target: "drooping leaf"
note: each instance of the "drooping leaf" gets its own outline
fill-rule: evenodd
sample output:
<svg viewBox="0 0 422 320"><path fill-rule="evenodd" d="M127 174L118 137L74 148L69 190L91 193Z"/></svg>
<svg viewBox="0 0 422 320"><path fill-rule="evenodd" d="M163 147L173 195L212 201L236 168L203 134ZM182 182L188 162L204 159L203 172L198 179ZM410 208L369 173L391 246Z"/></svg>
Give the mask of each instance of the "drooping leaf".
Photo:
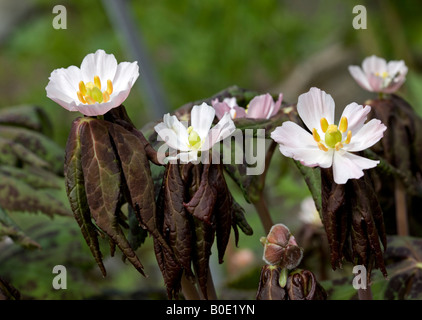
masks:
<svg viewBox="0 0 422 320"><path fill-rule="evenodd" d="M103 263L98 238L99 232L100 232L91 220L91 213L88 204L85 188L81 158L81 131L82 127L87 125L88 120L84 118L79 118L74 121L67 141L64 168L66 190L70 205L75 218L81 230L83 236L89 248L103 275L106 276L106 270Z"/></svg>
<svg viewBox="0 0 422 320"><path fill-rule="evenodd" d="M52 217L57 214L57 215L70 216L71 213L65 205L45 189L39 189L32 187L16 177L5 175L0 173L0 204L5 210L14 211L24 211L34 213L41 212Z"/></svg>
<svg viewBox="0 0 422 320"><path fill-rule="evenodd" d="M116 148L128 192L128 200L130 205L134 210L141 225L164 246L167 246L167 250L170 250L157 228L157 223L155 218L156 212L154 188L154 183L152 179L149 162L145 153L144 146L138 137L121 126L114 124L110 124L109 129L112 139Z"/></svg>
<svg viewBox="0 0 422 320"><path fill-rule="evenodd" d="M379 205L378 200L367 176L362 177L364 178L352 180L354 195L350 197L353 210L352 218L353 220L352 227L361 224L358 228L362 229L354 234L359 234L358 239L360 239L358 247L353 247L353 251L359 256L358 263L363 264L367 267L368 274L371 274L372 265L368 262L373 259L375 260L376 267L381 270L386 278L387 274L385 267L381 242L386 248L386 237L384 225L382 218L382 211ZM365 236L365 240L361 239Z"/></svg>
<svg viewBox="0 0 422 320"><path fill-rule="evenodd" d="M8 108L0 110L0 125L8 125L17 127L21 127L39 132L45 134L46 136L50 136L52 132L51 131L52 125L50 120L46 112L41 108L37 106L31 105L23 105L19 106L15 106Z"/></svg>
<svg viewBox="0 0 422 320"><path fill-rule="evenodd" d="M30 186L37 189L60 189L61 187L62 179L61 179L49 172L40 168L19 168L12 166L0 165L0 175L9 176L22 181L26 183Z"/></svg>
<svg viewBox="0 0 422 320"><path fill-rule="evenodd" d="M44 160L28 149L22 145L18 144L11 140L0 137L0 165L15 166L20 167L24 164L34 167L43 168L51 170L49 163Z"/></svg>
<svg viewBox="0 0 422 320"><path fill-rule="evenodd" d="M422 297L422 239L413 237L408 237L390 236L388 239L387 249L385 253L385 259L389 276L389 281L384 294L384 298L389 300L394 299L411 299L420 300Z"/></svg>
<svg viewBox="0 0 422 320"><path fill-rule="evenodd" d="M339 185L333 182L332 170L330 169L321 169L321 204L322 206L321 211L322 219L326 232L331 254L331 264L334 271L337 267L341 267L341 260L345 257L342 248L345 242L342 242L343 236L347 231L346 226L342 223L339 226L339 223L344 221L344 216L347 217L348 213L345 206L345 185Z"/></svg>
<svg viewBox="0 0 422 320"><path fill-rule="evenodd" d="M192 242L192 261L194 268L195 274L198 280L198 284L205 299L208 299L207 287L209 274L209 261L211 253L211 249L214 242L216 228L215 215L209 216L208 220L204 221L203 219L192 214L193 225L194 230ZM203 192L205 182L201 179L208 179L206 180L209 184L208 178L210 167L209 165L187 165L181 166L185 183L187 183L188 188L189 196L193 198L198 192Z"/></svg>
<svg viewBox="0 0 422 320"><path fill-rule="evenodd" d="M19 227L0 206L0 239L6 236L10 237L14 242L26 248L31 249L40 248L40 245L25 234Z"/></svg>
<svg viewBox="0 0 422 320"><path fill-rule="evenodd" d="M199 188L195 192L189 202L185 203L184 205L188 212L197 218L206 223L211 224L212 215L217 198L217 192L213 179L217 178L215 174L211 175L215 171L211 169L214 168L212 164L204 164L202 170Z"/></svg>
<svg viewBox="0 0 422 320"><path fill-rule="evenodd" d="M5 279L1 277L0 278L0 300L20 300L21 296L20 292L11 284Z"/></svg>
<svg viewBox="0 0 422 320"><path fill-rule="evenodd" d="M181 280L183 273L183 268L176 260L172 251L167 250L153 237L154 250L157 262L163 276L166 287L168 299L176 298L181 288ZM156 214L157 226L159 230L163 230L164 222L164 183L157 196L157 209Z"/></svg>
<svg viewBox="0 0 422 320"><path fill-rule="evenodd" d="M139 248L145 241L148 235L148 234L147 230L140 227L138 218L137 218L135 213L131 206L128 206L128 219L129 231L128 240L130 244L131 247L135 250Z"/></svg>
<svg viewBox="0 0 422 320"><path fill-rule="evenodd" d="M384 170L386 166L382 166L382 162L374 171L373 177L375 182L376 191L379 196L379 200L383 209L385 224L388 233L396 233L396 221L395 212L396 206L394 194L398 185L402 185L406 193L406 200L408 209L409 231L411 235L419 235L422 229L422 219L420 215L414 214L422 204L422 167L420 159L422 155L422 120L408 102L394 94L385 99L375 99L364 102L371 106L370 118L377 118L387 126L387 128L382 139L368 151L374 153L387 163L389 170ZM393 177L395 183L391 183Z"/></svg>
<svg viewBox="0 0 422 320"><path fill-rule="evenodd" d="M108 235L121 250L126 258L130 261L139 272L144 275L143 266L128 242L123 231L118 224L116 213L120 209L119 205L120 197L121 174L117 158L109 135L107 122L91 118L84 121L85 125L81 127L80 133L81 149L81 161L87 200L92 216L97 226Z"/></svg>
<svg viewBox="0 0 422 320"><path fill-rule="evenodd" d="M210 176L210 183L214 183L217 196L216 202L214 208L214 213L216 225L216 234L219 263L223 263L223 259L227 245L229 241L232 224L232 219L233 201L232 196L227 186L226 182L224 178L223 167L215 163L212 167L212 173Z"/></svg>
<svg viewBox="0 0 422 320"><path fill-rule="evenodd" d="M164 193L164 201L163 210L164 214L163 229L164 236L172 250L176 259L181 265L188 275L192 274L191 269L192 237L192 232L190 223L187 212L184 205L186 198L185 187L181 178L178 164L168 164L165 172L163 181L164 185L163 191Z"/></svg>
<svg viewBox="0 0 422 320"><path fill-rule="evenodd" d="M26 149L44 161L48 163L53 172L59 175L63 174L63 149L53 141L44 135L35 131L24 128L12 127L13 126L0 125L0 136L5 139L12 141L16 144Z"/></svg>

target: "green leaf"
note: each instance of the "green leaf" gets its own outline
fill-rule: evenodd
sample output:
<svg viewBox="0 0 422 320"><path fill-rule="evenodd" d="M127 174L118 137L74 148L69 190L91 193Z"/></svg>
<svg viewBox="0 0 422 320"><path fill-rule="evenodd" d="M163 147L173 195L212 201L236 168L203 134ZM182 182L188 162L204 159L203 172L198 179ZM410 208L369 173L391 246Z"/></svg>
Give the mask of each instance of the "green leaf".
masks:
<svg viewBox="0 0 422 320"><path fill-rule="evenodd" d="M0 239L5 236L9 237L16 243L26 248L31 249L40 248L39 244L27 236L0 206Z"/></svg>
<svg viewBox="0 0 422 320"><path fill-rule="evenodd" d="M21 296L20 292L12 285L7 281L1 277L0 278L0 300L20 300Z"/></svg>
<svg viewBox="0 0 422 320"><path fill-rule="evenodd" d="M55 189L61 189L63 181L55 175L54 175L47 171L33 168L24 169L11 166L5 166L1 165L0 168L0 174L6 176L10 176L28 184L30 186L37 189L46 189L50 188Z"/></svg>
<svg viewBox="0 0 422 320"><path fill-rule="evenodd" d="M37 106L29 105L22 105L20 106L16 106L0 110L0 125L9 125L17 127L21 127L32 130L37 131L46 135L47 136L51 136L52 132L52 125L50 120L46 112L41 108Z"/></svg>
<svg viewBox="0 0 422 320"><path fill-rule="evenodd" d="M0 203L3 208L10 211L24 211L34 213L41 212L52 217L57 214L57 215L70 216L71 214L67 207L47 190L33 187L28 184L24 181L13 176L7 175L0 172Z"/></svg>
<svg viewBox="0 0 422 320"><path fill-rule="evenodd" d="M22 166L23 163L29 166L41 168L50 169L50 164L45 161L34 153L22 145L18 144L11 140L0 137L0 165L18 166Z"/></svg>
<svg viewBox="0 0 422 320"><path fill-rule="evenodd" d="M63 149L50 139L42 134L28 129L8 126L4 125L0 125L0 137L11 141L15 144L14 149L19 151L19 157L25 159L28 155L30 156L34 154L48 164L52 171L59 175L63 175L63 157L64 153ZM25 161L33 161L28 159Z"/></svg>

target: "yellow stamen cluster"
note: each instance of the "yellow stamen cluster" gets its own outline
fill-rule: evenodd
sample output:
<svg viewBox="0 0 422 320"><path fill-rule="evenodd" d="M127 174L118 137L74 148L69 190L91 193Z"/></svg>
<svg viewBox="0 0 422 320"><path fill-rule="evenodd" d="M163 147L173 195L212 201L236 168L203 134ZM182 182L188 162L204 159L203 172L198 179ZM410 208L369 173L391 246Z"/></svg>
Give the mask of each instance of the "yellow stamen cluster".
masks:
<svg viewBox="0 0 422 320"><path fill-rule="evenodd" d="M193 130L193 128L191 125L187 130L188 135L189 133L188 140L189 144L188 146L189 148L198 150L201 146L202 144L201 139L197 132Z"/></svg>
<svg viewBox="0 0 422 320"><path fill-rule="evenodd" d="M86 84L82 81L79 82L79 90L77 93L78 98L82 103L87 104L103 103L108 102L113 91L113 85L111 80L107 80L107 88L103 93L101 90L101 81L98 75L94 77L94 82L87 82Z"/></svg>
<svg viewBox="0 0 422 320"><path fill-rule="evenodd" d="M375 76L380 76L384 79L385 79L389 76L388 72L385 71L381 73L377 72L376 71Z"/></svg>
<svg viewBox="0 0 422 320"><path fill-rule="evenodd" d="M348 130L346 139L342 142L342 133L346 132L348 128L348 121L346 117L342 117L339 126L332 124L328 124L327 118L321 118L320 121L321 129L325 135L324 142L326 143L321 142L321 138L318 133L316 128L313 128L312 133L314 140L317 142L319 149L325 152L328 151L328 148L334 148L338 151L345 146L343 144L349 144L351 140L352 136L352 131Z"/></svg>

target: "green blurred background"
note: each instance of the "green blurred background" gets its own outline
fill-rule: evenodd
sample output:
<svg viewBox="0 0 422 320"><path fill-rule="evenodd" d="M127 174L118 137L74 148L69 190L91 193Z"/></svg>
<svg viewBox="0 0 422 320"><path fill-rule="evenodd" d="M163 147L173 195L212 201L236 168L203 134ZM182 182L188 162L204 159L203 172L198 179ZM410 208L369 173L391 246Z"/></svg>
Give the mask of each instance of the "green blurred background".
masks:
<svg viewBox="0 0 422 320"><path fill-rule="evenodd" d="M323 0L307 1L241 0L142 0L125 2L134 27L132 33L145 49L145 55L139 58L140 77L125 104L131 118L139 128L157 118L151 98L151 90L142 80L148 68L156 81L154 86L163 102L159 110L171 111L188 102L208 97L234 84L258 92L283 93L285 101L295 103L298 95L316 86L331 94L340 109L354 101L362 103L373 95L360 88L348 73L347 66L352 64L359 65L365 57L374 54L390 60L404 60L409 69L407 80L399 92L422 115L422 26L420 1L345 1ZM45 109L53 121L53 140L64 148L72 120L80 115L65 110L46 97L45 90L50 73L55 69L72 65L79 66L84 56L100 48L115 55L119 62L137 60L113 17L105 8L105 1L0 0L0 109L23 104L39 105ZM162 281L156 267L149 240L141 250L140 256L150 277L144 280L130 265L121 264L118 257L111 259L109 277L102 280L82 239L75 221L63 218L50 220L41 215L17 214L14 218L43 245L43 253L28 251L20 252L15 248L7 247L8 253L0 253L0 275L5 273L22 292L32 298L73 299L96 297L113 298L154 298L141 292L156 292L157 297L163 298ZM301 227L297 216L301 201L310 194L293 164L275 152L268 180L266 194L274 221L286 223L294 233ZM251 250L253 258L250 264L253 285L247 287L247 280L237 281L236 297L254 298L258 276L254 267L260 268L262 249L258 238L265 235L253 208L242 200L240 192L232 185L235 196L247 210L247 217L255 232L253 237L241 237L240 249L231 248L233 254L246 247ZM62 261L73 266L71 279L66 292L51 291L52 267ZM354 18L353 7L358 4L365 5L367 12L367 30L355 30L351 24ZM55 16L52 12L54 5L64 5L67 10L67 30L55 30L51 24ZM226 286L228 280L236 279L240 274L230 274L230 265L214 265L217 288ZM228 290L220 296L230 298L233 291ZM50 245L46 238L54 238L55 246ZM60 235L55 235L47 230L60 230ZM240 291L239 286L251 289Z"/></svg>

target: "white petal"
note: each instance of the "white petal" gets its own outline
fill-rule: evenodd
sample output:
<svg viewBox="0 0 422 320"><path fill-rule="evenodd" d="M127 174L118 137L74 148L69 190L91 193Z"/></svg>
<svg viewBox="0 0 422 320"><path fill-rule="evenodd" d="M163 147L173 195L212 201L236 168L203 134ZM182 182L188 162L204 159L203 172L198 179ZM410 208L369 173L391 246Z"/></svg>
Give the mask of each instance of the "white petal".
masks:
<svg viewBox="0 0 422 320"><path fill-rule="evenodd" d="M366 106L364 107L354 102L346 106L341 116L342 117L346 117L348 121L348 127L346 133L347 135L347 131L351 130L352 134L356 134L363 126L367 118L367 116L371 110L371 106Z"/></svg>
<svg viewBox="0 0 422 320"><path fill-rule="evenodd" d="M93 81L95 75L99 76L102 82L102 88L104 85L108 79L113 80L116 73L117 65L117 61L113 54L108 54L103 50L100 49L93 53L87 55L83 60L81 64L82 80L85 82Z"/></svg>
<svg viewBox="0 0 422 320"><path fill-rule="evenodd" d="M408 71L408 69L405 64L403 60L399 60L401 61L392 61L388 62L387 67L387 71L389 75L393 77L397 75L398 74L402 75L406 75Z"/></svg>
<svg viewBox="0 0 422 320"><path fill-rule="evenodd" d="M114 77L111 79L113 83L113 93L118 92L124 90L131 89L133 85L139 76L139 67L137 61L131 63L129 62L123 62L118 64ZM107 85L106 80L101 83L104 91Z"/></svg>
<svg viewBox="0 0 422 320"><path fill-rule="evenodd" d="M271 134L271 138L280 145L280 152L284 155L292 158L301 162L303 165L311 167L319 166L325 168L332 166L333 153L333 149L330 149L326 152L319 149L311 134L295 123L290 121L286 121L281 126L276 128Z"/></svg>
<svg viewBox="0 0 422 320"><path fill-rule="evenodd" d="M191 114L191 125L198 134L201 140L205 139L208 133L213 122L215 116L215 112L214 108L210 106L203 102L200 106L196 105L192 107Z"/></svg>
<svg viewBox="0 0 422 320"><path fill-rule="evenodd" d="M224 98L223 101L225 103L231 108L236 107L234 106L239 106L237 105L237 101L235 97L231 97L233 98Z"/></svg>
<svg viewBox="0 0 422 320"><path fill-rule="evenodd" d="M180 163L185 164L191 162L196 162L198 159L198 155L197 151L191 151L187 152L181 152L179 153L175 156L170 156L165 159L166 160L170 162L175 164L177 163L177 159Z"/></svg>
<svg viewBox="0 0 422 320"><path fill-rule="evenodd" d="M236 128L233 122L229 113L225 113L222 119L210 130L201 147L201 151L208 150L212 148L214 144L230 136L234 132Z"/></svg>
<svg viewBox="0 0 422 320"><path fill-rule="evenodd" d="M370 85L369 84L368 79L366 75L359 66L349 66L348 68L351 75L362 88L369 91L372 91L372 89Z"/></svg>
<svg viewBox="0 0 422 320"><path fill-rule="evenodd" d="M80 69L74 66L71 66L66 69L62 68L54 70L50 75L49 80L48 86L51 90L51 88L55 88L63 94L69 97L69 103L71 99L72 100L78 100L77 93L79 90L79 82L81 79L81 74Z"/></svg>
<svg viewBox="0 0 422 320"><path fill-rule="evenodd" d="M333 171L334 181L338 184L344 184L350 179L356 179L360 178L364 175L363 170L375 167L379 162L349 153L342 150L338 150L340 151L334 152L333 167Z"/></svg>
<svg viewBox="0 0 422 320"><path fill-rule="evenodd" d="M383 136L384 132L387 128L384 124L382 124L380 120L376 119L372 119L372 120L365 124L357 133L352 135L351 143L347 145L344 145L344 149L348 151L352 151L352 152L364 150L372 146L380 140Z"/></svg>
<svg viewBox="0 0 422 320"><path fill-rule="evenodd" d="M326 118L329 124L333 124L334 120L335 104L333 99L330 95L323 91L317 88L313 87L308 92L303 94L299 96L297 106L298 113L301 118L311 132L314 127L322 137L323 134L320 125L321 118Z"/></svg>
<svg viewBox="0 0 422 320"><path fill-rule="evenodd" d="M387 64L385 59L372 55L372 56L365 58L362 64L362 68L366 75L368 75L378 73L382 74L382 73L387 71Z"/></svg>
<svg viewBox="0 0 422 320"><path fill-rule="evenodd" d="M176 150L185 151L189 151L188 142L188 136L186 128L177 118L176 116L170 116L170 114L166 114L163 118L163 122L156 125L154 128L157 133L163 141L172 148Z"/></svg>

